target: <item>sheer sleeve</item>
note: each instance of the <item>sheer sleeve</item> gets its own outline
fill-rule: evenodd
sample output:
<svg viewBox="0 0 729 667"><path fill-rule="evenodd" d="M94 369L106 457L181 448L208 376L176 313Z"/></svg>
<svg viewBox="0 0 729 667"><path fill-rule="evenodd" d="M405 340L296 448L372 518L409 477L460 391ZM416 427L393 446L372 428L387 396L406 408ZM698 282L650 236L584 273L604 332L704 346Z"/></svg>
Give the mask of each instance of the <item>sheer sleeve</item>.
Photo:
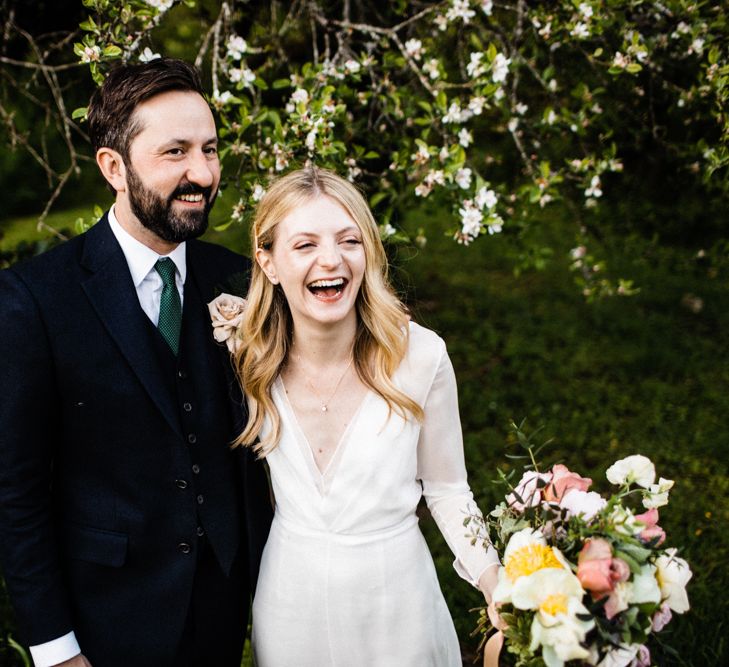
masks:
<svg viewBox="0 0 729 667"><path fill-rule="evenodd" d="M499 564L498 555L491 545L486 549L479 543L473 544L463 523L468 514L480 514L467 481L455 375L443 341L439 339L439 358L435 374L424 404L424 418L418 444L418 477L422 483L424 496L428 507L438 526L455 557L454 568L462 578L477 586L479 578L488 568Z"/></svg>

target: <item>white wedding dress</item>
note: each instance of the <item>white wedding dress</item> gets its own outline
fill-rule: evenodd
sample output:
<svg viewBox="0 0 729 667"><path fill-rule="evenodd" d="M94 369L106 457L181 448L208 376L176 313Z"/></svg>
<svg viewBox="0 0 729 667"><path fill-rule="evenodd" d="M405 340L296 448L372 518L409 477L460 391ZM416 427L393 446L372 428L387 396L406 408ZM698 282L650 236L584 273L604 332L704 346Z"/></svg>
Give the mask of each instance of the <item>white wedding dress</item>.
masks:
<svg viewBox="0 0 729 667"><path fill-rule="evenodd" d="M381 398L369 390L347 428L327 469L321 474L279 377L271 391L281 418L281 440L268 458L276 504L275 516L263 557L253 605L253 646L257 667L461 667L458 638L440 589L429 550L420 531L415 511L422 494L456 558L453 566L464 579L476 585L481 574L498 559L494 550L471 544L462 523L468 511L476 509L466 479L455 377L442 340L433 332L411 322L409 350L394 378L398 386L425 408L424 422L406 421L392 413Z"/></svg>

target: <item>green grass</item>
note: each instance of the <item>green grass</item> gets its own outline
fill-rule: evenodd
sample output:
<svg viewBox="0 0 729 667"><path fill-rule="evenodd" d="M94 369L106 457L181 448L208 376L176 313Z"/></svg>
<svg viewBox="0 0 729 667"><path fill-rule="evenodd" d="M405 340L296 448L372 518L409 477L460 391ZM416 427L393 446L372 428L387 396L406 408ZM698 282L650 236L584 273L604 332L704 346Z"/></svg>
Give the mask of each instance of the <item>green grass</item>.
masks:
<svg viewBox="0 0 729 667"><path fill-rule="evenodd" d="M669 506L661 510L661 524L668 532L667 544L678 547L695 572L688 589L692 608L684 617L676 617L663 636L682 654L674 658L653 645L655 664L701 667L726 663L725 627L729 614L727 563L729 559L729 503L727 415L729 411L729 294L726 285L701 266L686 260L685 253L627 237L604 246L610 263L642 288L636 297L586 304L563 267L560 255L542 272L513 277L508 238L483 238L466 249L432 230L425 251L397 250L394 272L419 322L436 330L446 339L459 382L460 406L471 485L484 511L498 502L502 491L494 482L497 467L507 472L511 466L505 454L516 452L507 435L509 421L526 419L529 428L543 427L543 436L555 439L545 453L545 465L560 461L594 479L598 490L607 491L604 471L615 459L640 452L654 460L659 475L676 480ZM451 555L431 520L422 523L433 552L444 592L454 618L467 663L474 656L479 638L469 637L477 616L468 610L482 603L479 594L454 574ZM247 247L245 231L235 225L222 234L210 231L207 236L241 251ZM33 225L18 219L5 226L7 243ZM704 308L696 314L682 305L688 293L702 298ZM426 220L413 214L407 223L436 230L438 215ZM555 239L569 226L552 220ZM83 212L63 213L70 221Z"/></svg>

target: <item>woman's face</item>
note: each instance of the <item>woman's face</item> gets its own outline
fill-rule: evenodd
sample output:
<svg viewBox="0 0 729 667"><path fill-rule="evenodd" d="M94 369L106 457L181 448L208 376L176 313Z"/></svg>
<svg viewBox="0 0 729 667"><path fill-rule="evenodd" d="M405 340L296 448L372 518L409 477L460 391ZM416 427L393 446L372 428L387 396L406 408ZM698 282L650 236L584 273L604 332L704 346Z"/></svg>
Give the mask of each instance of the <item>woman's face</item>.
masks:
<svg viewBox="0 0 729 667"><path fill-rule="evenodd" d="M295 323L322 324L335 324L347 321L356 322L355 302L363 279L366 264L362 234L357 224L339 204L327 196L318 196L291 211L276 227L272 249L257 249L256 259L270 280L279 283L285 295Z"/></svg>

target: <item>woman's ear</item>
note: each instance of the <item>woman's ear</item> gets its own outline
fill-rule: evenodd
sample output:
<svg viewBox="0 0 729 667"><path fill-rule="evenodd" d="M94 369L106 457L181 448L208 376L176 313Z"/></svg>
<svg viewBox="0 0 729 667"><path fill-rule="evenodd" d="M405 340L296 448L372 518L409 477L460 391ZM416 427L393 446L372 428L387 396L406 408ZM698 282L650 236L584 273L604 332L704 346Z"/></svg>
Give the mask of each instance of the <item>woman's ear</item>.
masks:
<svg viewBox="0 0 729 667"><path fill-rule="evenodd" d="M107 147L102 147L97 151L96 156L97 164L103 176L116 192L122 192L126 190L126 168L123 160L120 154L116 151Z"/></svg>
<svg viewBox="0 0 729 667"><path fill-rule="evenodd" d="M272 259L270 251L260 247L256 249L255 258L264 273L273 285L277 285L279 282L276 272L275 266Z"/></svg>

